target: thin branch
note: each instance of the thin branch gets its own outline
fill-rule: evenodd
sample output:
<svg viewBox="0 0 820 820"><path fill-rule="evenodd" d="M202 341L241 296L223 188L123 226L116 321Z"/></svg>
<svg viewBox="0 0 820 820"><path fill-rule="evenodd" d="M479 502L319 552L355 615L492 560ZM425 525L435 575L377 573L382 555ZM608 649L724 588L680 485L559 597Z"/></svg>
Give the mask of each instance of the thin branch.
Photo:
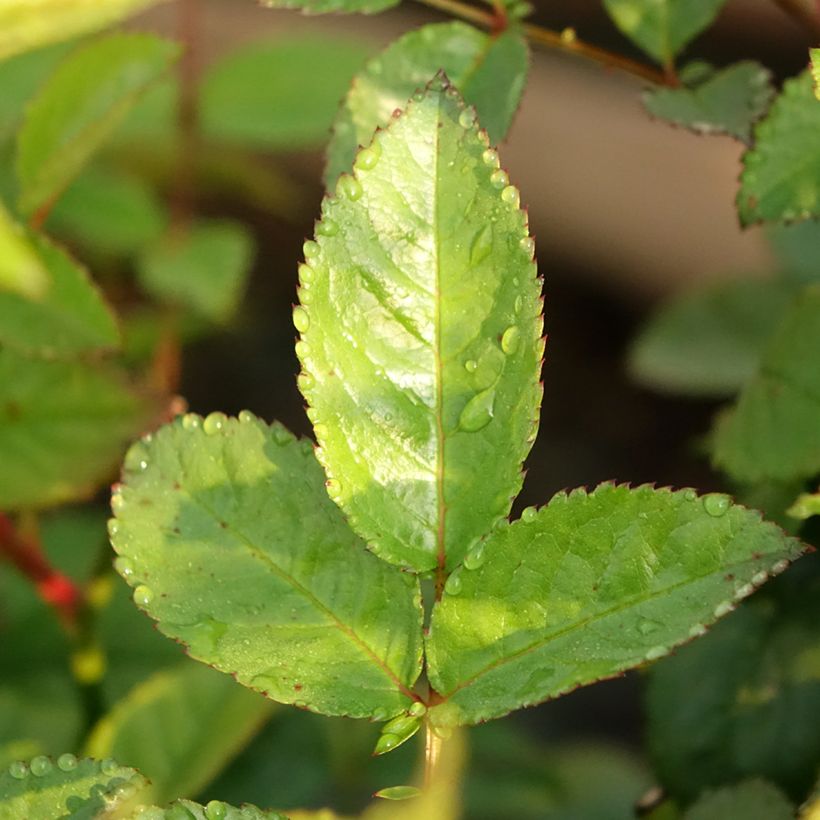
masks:
<svg viewBox="0 0 820 820"><path fill-rule="evenodd" d="M524 24L523 29L527 37L534 43L583 57L607 67L621 71L656 85L667 85L674 84L672 78L658 69L580 40L572 29L566 29L562 32L554 31L535 24ZM491 30L497 28L497 19L495 15L458 0L417 0L430 7Z"/></svg>
<svg viewBox="0 0 820 820"><path fill-rule="evenodd" d="M820 41L820 8L816 14L806 5L800 0L772 0L783 12L789 16L799 25L808 30L815 41Z"/></svg>

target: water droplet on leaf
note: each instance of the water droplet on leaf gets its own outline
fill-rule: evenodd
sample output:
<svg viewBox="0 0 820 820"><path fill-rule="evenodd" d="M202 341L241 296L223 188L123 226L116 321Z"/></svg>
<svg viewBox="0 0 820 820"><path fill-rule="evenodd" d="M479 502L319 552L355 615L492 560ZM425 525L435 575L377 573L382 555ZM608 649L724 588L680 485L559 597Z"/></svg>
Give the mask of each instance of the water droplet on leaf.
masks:
<svg viewBox="0 0 820 820"><path fill-rule="evenodd" d="M381 147L379 143L375 143L369 147L362 149L359 153L355 161L355 167L359 169L369 171L376 167L381 153Z"/></svg>
<svg viewBox="0 0 820 820"><path fill-rule="evenodd" d="M424 703L419 701L415 701L409 708L409 714L410 714L416 717L420 717L426 714L427 708Z"/></svg>
<svg viewBox="0 0 820 820"><path fill-rule="evenodd" d="M328 237L335 236L338 232L338 224L332 219L327 217L318 223L316 230L317 234Z"/></svg>
<svg viewBox="0 0 820 820"><path fill-rule="evenodd" d="M198 429L201 425L201 420L199 416L192 413L188 413L183 416L182 421L182 425L185 430L193 430Z"/></svg>
<svg viewBox="0 0 820 820"><path fill-rule="evenodd" d="M501 347L505 354L510 355L514 354L518 348L520 340L520 329L514 325L507 328L504 332L501 339Z"/></svg>
<svg viewBox="0 0 820 820"><path fill-rule="evenodd" d="M535 521L537 514L537 510L534 506L529 506L524 509L521 514L521 518L524 522L529 523Z"/></svg>
<svg viewBox="0 0 820 820"><path fill-rule="evenodd" d="M115 569L126 581L133 578L135 571L132 561L125 557L121 556L114 559L114 565Z"/></svg>
<svg viewBox="0 0 820 820"><path fill-rule="evenodd" d="M110 777L115 775L119 770L119 765L115 759L107 758L101 762L100 769L103 774Z"/></svg>
<svg viewBox="0 0 820 820"><path fill-rule="evenodd" d="M224 413L218 411L209 414L205 419L203 423L203 430L206 435L215 435L221 432L225 429L227 422L227 418Z"/></svg>
<svg viewBox="0 0 820 820"><path fill-rule="evenodd" d="M508 185L509 181L508 175L505 171L498 169L490 176L490 182L496 189L503 189Z"/></svg>
<svg viewBox="0 0 820 820"><path fill-rule="evenodd" d="M730 499L727 495L714 493L708 495L703 498L703 503L705 511L712 517L722 517L729 509L731 505Z"/></svg>
<svg viewBox="0 0 820 820"><path fill-rule="evenodd" d="M489 166L494 166L498 164L499 159L497 151L493 149L486 149L482 155L482 159L485 164Z"/></svg>
<svg viewBox="0 0 820 820"><path fill-rule="evenodd" d="M351 201L356 201L360 199L363 193L361 183L354 177L349 175L345 175L340 178L338 185L339 194Z"/></svg>
<svg viewBox="0 0 820 820"><path fill-rule="evenodd" d="M534 254L535 250L535 244L534 240L530 237L525 237L519 243L521 248L525 253L528 257L532 258Z"/></svg>
<svg viewBox="0 0 820 820"><path fill-rule="evenodd" d="M504 202L515 208L518 208L520 204L520 194L518 190L515 186L509 185L502 191L501 197Z"/></svg>
<svg viewBox="0 0 820 820"><path fill-rule="evenodd" d="M315 385L315 381L311 373L303 372L297 376L297 384L300 390L304 393L310 390Z"/></svg>
<svg viewBox="0 0 820 820"><path fill-rule="evenodd" d="M445 583L445 592L450 595L456 596L460 594L463 584L461 577L459 573L452 573L447 579Z"/></svg>
<svg viewBox="0 0 820 820"><path fill-rule="evenodd" d="M733 611L733 605L731 601L725 601L717 605L714 611L714 615L717 619L723 617Z"/></svg>
<svg viewBox="0 0 820 820"><path fill-rule="evenodd" d="M134 589L133 598L134 602L139 606L148 606L153 601L154 595L153 591L147 585L139 585Z"/></svg>
<svg viewBox="0 0 820 820"><path fill-rule="evenodd" d="M77 767L78 763L76 756L70 753L64 753L57 759L57 765L59 769L65 772L73 771Z"/></svg>
<svg viewBox="0 0 820 820"><path fill-rule="evenodd" d="M32 774L38 777L44 776L50 772L52 768L52 763L50 759L43 754L32 759L30 765L30 769Z"/></svg>
<svg viewBox="0 0 820 820"><path fill-rule="evenodd" d="M12 778L20 780L24 779L28 774L28 768L26 764L20 761L16 761L9 764L8 771Z"/></svg>
<svg viewBox="0 0 820 820"><path fill-rule="evenodd" d="M468 373L474 373L479 365L475 360L471 359L465 362L464 366Z"/></svg>
<svg viewBox="0 0 820 820"><path fill-rule="evenodd" d="M462 128L467 129L471 128L474 124L476 119L474 110L467 107L459 116L459 124Z"/></svg>
<svg viewBox="0 0 820 820"><path fill-rule="evenodd" d="M645 657L647 661L653 661L658 659L668 654L668 649L664 646L657 646L648 650Z"/></svg>
<svg viewBox="0 0 820 820"><path fill-rule="evenodd" d="M486 559L485 552L485 547L484 543L480 543L466 554L463 560L464 567L468 570L475 570L481 567L484 563ZM505 518L500 520L506 523Z"/></svg>
<svg viewBox="0 0 820 820"><path fill-rule="evenodd" d="M340 498L342 491L342 487L341 482L335 479L329 479L326 483L327 492L329 497L334 500Z"/></svg>
<svg viewBox="0 0 820 820"><path fill-rule="evenodd" d="M293 314L292 313L294 327L301 333L307 332L310 326L310 318L306 310L300 306L294 307Z"/></svg>
<svg viewBox="0 0 820 820"><path fill-rule="evenodd" d="M642 616L638 623L638 630L642 635L646 635L656 631L661 627L660 623L651 619Z"/></svg>
<svg viewBox="0 0 820 820"><path fill-rule="evenodd" d="M475 236L472 243L470 255L470 264L475 267L488 257L492 253L493 243L493 232L491 224L486 224Z"/></svg>
<svg viewBox="0 0 820 820"><path fill-rule="evenodd" d="M252 423L255 419L254 414L247 410L241 410L238 415L238 419L240 423L245 424Z"/></svg>
<svg viewBox="0 0 820 820"><path fill-rule="evenodd" d="M320 246L314 240L307 240L303 245L303 255L306 260L311 260L317 258L321 251Z"/></svg>
<svg viewBox="0 0 820 820"><path fill-rule="evenodd" d="M495 399L495 388L490 388L479 393L469 400L462 411L459 420L460 429L466 432L477 432L487 426L493 417L493 407Z"/></svg>
<svg viewBox="0 0 820 820"><path fill-rule="evenodd" d="M215 800L208 803L205 808L205 813L207 820L224 820L227 816L227 805L221 802Z"/></svg>

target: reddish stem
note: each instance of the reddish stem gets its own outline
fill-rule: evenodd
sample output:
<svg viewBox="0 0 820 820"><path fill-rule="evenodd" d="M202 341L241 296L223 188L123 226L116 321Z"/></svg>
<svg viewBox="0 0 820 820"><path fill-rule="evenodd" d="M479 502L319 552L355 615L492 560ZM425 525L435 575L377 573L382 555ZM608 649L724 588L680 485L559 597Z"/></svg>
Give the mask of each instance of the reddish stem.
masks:
<svg viewBox="0 0 820 820"><path fill-rule="evenodd" d="M81 590L72 580L51 566L40 544L36 539L24 536L15 526L9 517L0 512L0 556L16 567L18 571L32 582L42 600L54 609L65 626L72 628L76 625L83 597Z"/></svg>

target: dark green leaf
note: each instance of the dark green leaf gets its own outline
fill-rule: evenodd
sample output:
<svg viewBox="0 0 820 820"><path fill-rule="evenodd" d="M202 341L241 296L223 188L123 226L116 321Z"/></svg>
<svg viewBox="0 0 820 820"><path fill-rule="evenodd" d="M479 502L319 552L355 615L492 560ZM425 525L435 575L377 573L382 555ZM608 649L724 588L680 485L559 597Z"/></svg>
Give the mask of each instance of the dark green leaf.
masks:
<svg viewBox="0 0 820 820"><path fill-rule="evenodd" d="M755 147L746 152L737 203L740 219L744 226L759 221L791 221L820 216L820 144L817 140L817 134L820 129L820 105L813 94L811 74L807 71L797 77L787 80L765 118L754 129Z"/></svg>
<svg viewBox="0 0 820 820"><path fill-rule="evenodd" d="M820 723L820 636L816 627L820 617L820 579L814 558L805 559L814 572L810 578L794 569L794 581L789 574L714 628L706 637L684 648L652 669L648 691L649 748L661 781L671 793L689 802L703 790L755 776L768 778L797 798L803 796L814 781L820 761L820 737L815 729Z"/></svg>
<svg viewBox="0 0 820 820"><path fill-rule="evenodd" d="M678 53L695 37L713 22L727 0L604 0L604 6L620 30L660 64L671 64Z"/></svg>
<svg viewBox="0 0 820 820"><path fill-rule="evenodd" d="M383 718L399 714L412 702L409 691L420 671L421 641L418 584L369 555L323 490L323 476L308 442L297 442L281 426L268 427L246 412L239 421L215 413L203 421L193 414L161 429L151 440L135 444L126 459L123 487L111 499L117 517L111 524L112 540L121 557L116 567L134 588L135 602L157 620L163 633L186 644L191 655L235 676L238 681L278 701L303 705L321 713Z"/></svg>
<svg viewBox="0 0 820 820"><path fill-rule="evenodd" d="M801 544L760 519L759 514L731 504L727 496L713 494L698 498L692 490L674 492L605 484L589 494L581 490L556 495L547 507L522 514L522 520L493 533L448 581L443 599L434 608L427 648L429 682L444 700L430 710L431 719L438 724L471 724L499 716L521 706L537 703L668 654L674 647L703 633L706 626L729 611L771 575L780 572L803 551Z"/></svg>
<svg viewBox="0 0 820 820"><path fill-rule="evenodd" d="M714 434L714 462L740 481L754 482L762 479L785 480L810 476L820 471L820 369L817 365L817 353L820 348L820 285L806 289L782 319L763 353L759 370L740 395L737 405L719 418Z"/></svg>
<svg viewBox="0 0 820 820"><path fill-rule="evenodd" d="M145 290L161 302L189 308L202 317L217 323L225 322L233 316L242 298L253 257L253 238L241 223L225 221L196 222L184 232L169 234L164 241L149 249L138 261L140 283Z"/></svg>
<svg viewBox="0 0 820 820"><path fill-rule="evenodd" d="M110 369L77 362L50 362L23 358L5 349L0 351L0 509L40 506L89 495L104 480L120 457L126 441L133 437L145 420L146 407L124 384L118 373Z"/></svg>
<svg viewBox="0 0 820 820"><path fill-rule="evenodd" d="M482 126L487 130L491 143L495 144L504 138L520 101L528 69L528 51L526 42L518 31L512 30L498 37L491 37L464 23L453 22L429 25L405 35L391 45L380 55L372 59L356 77L337 116L328 153L325 181L332 188L341 173L351 170L358 146L370 143L376 128L387 126L394 110L403 107L414 92L424 87L441 68L469 103L475 106Z"/></svg>
<svg viewBox="0 0 820 820"><path fill-rule="evenodd" d="M716 72L702 64L692 64L681 72L681 79L686 86L678 88L659 88L646 92L643 103L651 115L688 128L698 133L713 134L728 134L745 143L751 142L753 124L764 114L775 93L771 83L771 73L760 64L752 61L743 61ZM686 75L694 69L699 72L697 81L690 82ZM700 73L704 67L707 72L705 76Z"/></svg>
<svg viewBox="0 0 820 820"><path fill-rule="evenodd" d="M200 102L202 127L207 135L216 140L241 143L255 148L272 150L312 148L325 143L338 106L355 72L361 67L367 52L361 45L339 38L297 38L263 41L246 46L216 63L203 79Z"/></svg>
<svg viewBox="0 0 820 820"><path fill-rule="evenodd" d="M153 36L137 34L115 34L95 41L75 51L60 65L27 109L25 121L18 137L17 171L20 184L20 209L28 215L54 200L116 127L145 90L168 70L179 52L177 45Z"/></svg>
<svg viewBox="0 0 820 820"><path fill-rule="evenodd" d="M748 279L724 283L705 289L684 293L663 306L655 313L634 342L629 354L629 368L632 376L641 383L658 390L700 396L731 396L738 392L757 370L761 353L795 295L797 286L785 279L767 280Z"/></svg>
<svg viewBox="0 0 820 820"><path fill-rule="evenodd" d="M684 816L684 820L794 820L794 808L778 789L764 781L748 781L737 786L724 788L703 796Z"/></svg>
<svg viewBox="0 0 820 820"><path fill-rule="evenodd" d="M535 436L541 391L538 380L543 349L540 291L525 212L519 209L519 193L498 165L498 157L453 88L438 79L357 157L355 175L341 177L335 198L325 200L315 242L305 244L307 264L300 266L300 304L293 320L302 337L296 348L304 369L299 381L320 446L318 457L329 475L328 491L380 558L419 570L456 566L470 547L507 513L521 485L521 465Z"/></svg>

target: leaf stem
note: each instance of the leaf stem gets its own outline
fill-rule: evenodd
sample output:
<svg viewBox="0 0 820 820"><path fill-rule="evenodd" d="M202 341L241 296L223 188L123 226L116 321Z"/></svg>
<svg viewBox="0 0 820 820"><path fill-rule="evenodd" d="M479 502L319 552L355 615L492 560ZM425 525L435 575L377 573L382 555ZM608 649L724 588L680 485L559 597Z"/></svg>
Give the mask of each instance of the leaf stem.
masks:
<svg viewBox="0 0 820 820"><path fill-rule="evenodd" d="M653 67L580 40L572 29L566 29L562 32L554 31L535 24L523 24L523 31L531 42L544 46L580 56L609 68L621 71L656 85L673 85L671 78L665 73ZM458 0L417 0L428 6L494 31L498 24L497 16ZM795 0L782 0L782 2L795 2Z"/></svg>
<svg viewBox="0 0 820 820"><path fill-rule="evenodd" d="M425 746L424 788L427 790L435 780L436 771L441 759L441 755L444 738L434 730L429 719L425 724L426 735Z"/></svg>
<svg viewBox="0 0 820 820"><path fill-rule="evenodd" d="M24 576L32 582L40 598L55 610L62 624L70 631L75 630L83 600L83 594L79 586L50 564L38 539L23 534L7 515L0 513L0 556L9 562Z"/></svg>
<svg viewBox="0 0 820 820"><path fill-rule="evenodd" d="M810 32L813 39L820 41L820 8L819 6L816 14L800 0L772 0L776 5L802 27L806 29Z"/></svg>

